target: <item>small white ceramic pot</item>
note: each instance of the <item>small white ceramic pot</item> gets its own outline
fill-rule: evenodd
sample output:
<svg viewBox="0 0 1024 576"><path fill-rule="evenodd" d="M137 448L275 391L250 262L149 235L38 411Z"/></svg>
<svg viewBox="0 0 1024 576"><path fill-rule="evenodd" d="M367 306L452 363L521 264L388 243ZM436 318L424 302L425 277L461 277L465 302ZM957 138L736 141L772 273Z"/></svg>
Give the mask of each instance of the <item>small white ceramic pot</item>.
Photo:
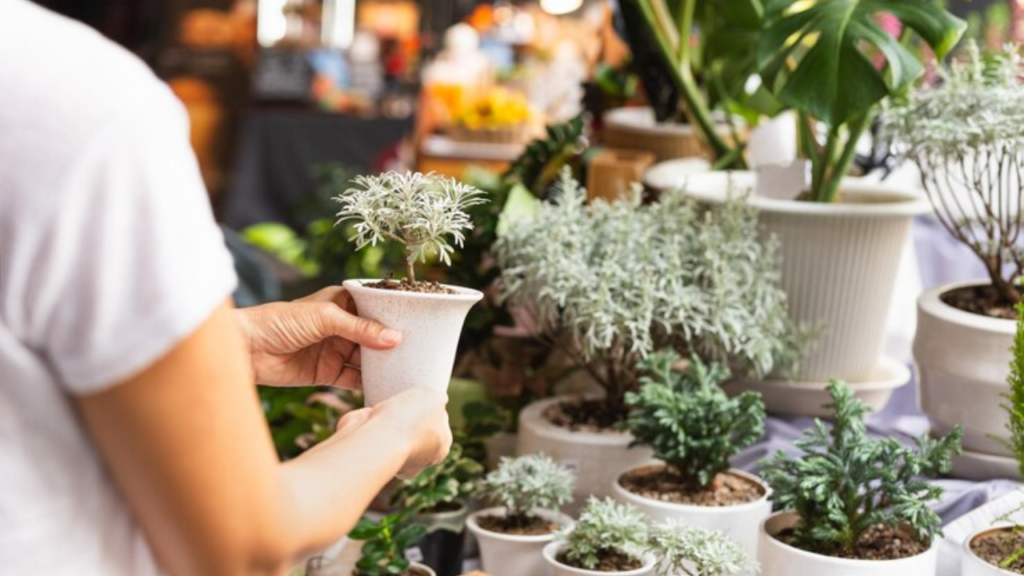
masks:
<svg viewBox="0 0 1024 576"><path fill-rule="evenodd" d="M375 350L365 347L361 348L362 385L367 405L372 406L410 388L429 388L441 391L447 390L451 376L462 326L470 308L484 296L480 291L448 285L458 294L429 294L371 288L363 285L376 280L345 280L342 285L354 298L359 314L402 333L402 343L391 350Z"/></svg>
<svg viewBox="0 0 1024 576"><path fill-rule="evenodd" d="M542 553L544 547L554 541L555 533L531 536L511 535L485 530L476 522L478 517L490 515L503 515L506 509L498 507L481 510L470 515L467 520L467 526L478 542L482 567L483 571L496 576L538 576L546 573L547 566ZM570 528L574 522L567 515L546 510L535 510L534 514L558 523L560 530Z"/></svg>
<svg viewBox="0 0 1024 576"><path fill-rule="evenodd" d="M749 203L758 210L763 233L779 238L782 269L782 286L787 295L790 315L797 323L812 327L821 326L824 331L792 376L795 381L823 382L837 376L852 384L871 380L879 359L899 267L913 218L930 210L927 200L915 192L853 178L844 180L842 187L842 202L829 204L772 198L753 194L754 176L751 172L711 172L692 175L682 182L687 194L705 202L720 203L731 197L741 197L749 193Z"/></svg>
<svg viewBox="0 0 1024 576"><path fill-rule="evenodd" d="M647 557L642 567L634 570L615 572L603 572L571 567L560 562L556 559L565 543L559 542L551 542L543 548L543 557L550 568L550 576L653 576L656 563L654 557Z"/></svg>
<svg viewBox="0 0 1024 576"><path fill-rule="evenodd" d="M566 508L572 513L578 512L590 496L603 497L612 495L612 488L621 470L633 467L650 460L653 456L651 449L644 447L628 448L633 438L628 433L610 432L601 433L572 431L551 423L543 414L548 407L568 399L566 396L530 403L520 412L518 442L516 450L517 455L544 453L558 463L574 471L577 477L574 495L574 503Z"/></svg>
<svg viewBox="0 0 1024 576"><path fill-rule="evenodd" d="M988 528L978 532L966 539L963 545L963 558L961 564L961 576L1015 576L1016 573L991 564L980 558L971 548L971 543L976 539L989 533L1009 529L1004 527L1002 528Z"/></svg>
<svg viewBox="0 0 1024 576"><path fill-rule="evenodd" d="M786 544L773 536L795 525L798 521L797 514L788 511L774 514L762 522L760 532L759 559L761 566L760 576L935 576L938 563L938 538L928 550L916 556L895 560L866 560L835 558L804 551Z"/></svg>
<svg viewBox="0 0 1024 576"><path fill-rule="evenodd" d="M412 562L410 568L412 568L420 570L427 574L427 576L437 576L435 571L428 566L424 565L417 562Z"/></svg>
<svg viewBox="0 0 1024 576"><path fill-rule="evenodd" d="M1000 456L1011 456L1010 452L992 437L1004 437L1007 416L1002 407L1004 393L1010 392L1007 382L1011 352L1016 326L1013 320L992 318L959 310L942 301L942 295L954 289L987 284L983 282L965 282L942 286L925 292L918 300L918 326L913 348L917 371L922 409L928 414L935 434L948 434L957 423L963 426L965 432L963 443L965 450Z"/></svg>
<svg viewBox="0 0 1024 576"><path fill-rule="evenodd" d="M717 507L689 505L662 501L645 497L626 490L617 478L641 466L636 466L619 473L613 485L614 498L622 502L631 504L642 510L653 522L660 522L671 519L677 519L694 526L721 531L735 541L752 558L758 558L758 529L762 521L771 514L772 505L769 500L771 488L759 478L741 470L731 469L728 473L753 481L763 488L765 494L756 501L733 506ZM643 466L662 463L655 461L648 461Z"/></svg>

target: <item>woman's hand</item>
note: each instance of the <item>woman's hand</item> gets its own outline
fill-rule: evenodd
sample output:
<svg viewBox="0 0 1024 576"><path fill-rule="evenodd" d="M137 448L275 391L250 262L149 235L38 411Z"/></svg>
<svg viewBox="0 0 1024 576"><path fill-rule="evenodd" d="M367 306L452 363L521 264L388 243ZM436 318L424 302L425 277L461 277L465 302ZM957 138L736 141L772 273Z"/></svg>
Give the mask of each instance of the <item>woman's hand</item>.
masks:
<svg viewBox="0 0 1024 576"><path fill-rule="evenodd" d="M387 349L398 345L401 340L401 333L386 328L375 322L357 316L354 301L342 287L328 287L300 300L268 304L236 311L249 346L256 381L262 384L283 386L328 385L357 389L361 386L359 346L364 345L376 349Z"/></svg>
<svg viewBox="0 0 1024 576"><path fill-rule="evenodd" d="M448 398L446 393L432 389L413 388L392 397L371 408L370 415L358 415L349 422L339 422L339 431L359 426L366 421L380 420L393 430L397 437L406 439L410 442L408 455L404 464L398 474L398 478L412 478L427 467L438 464L447 456L453 441L446 408Z"/></svg>

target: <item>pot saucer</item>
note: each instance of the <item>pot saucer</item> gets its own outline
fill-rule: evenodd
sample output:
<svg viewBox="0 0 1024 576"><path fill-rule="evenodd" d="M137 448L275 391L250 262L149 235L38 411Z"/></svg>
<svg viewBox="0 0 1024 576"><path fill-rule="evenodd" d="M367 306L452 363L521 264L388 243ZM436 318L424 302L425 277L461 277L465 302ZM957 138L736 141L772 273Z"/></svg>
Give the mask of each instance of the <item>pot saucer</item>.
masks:
<svg viewBox="0 0 1024 576"><path fill-rule="evenodd" d="M830 417L832 412L822 407L832 401L826 389L830 382L803 382L781 379L771 379L759 381L747 379L733 379L722 386L732 396L747 390L761 391L768 412L775 414L818 417ZM898 360L882 356L867 381L849 384L855 396L876 412L883 409L896 389L906 385L911 379L911 372L909 367Z"/></svg>
<svg viewBox="0 0 1024 576"><path fill-rule="evenodd" d="M963 454L953 458L950 476L955 478L978 481L997 479L1005 479L1021 481L1022 477L1016 460L1011 457L993 455L965 450Z"/></svg>

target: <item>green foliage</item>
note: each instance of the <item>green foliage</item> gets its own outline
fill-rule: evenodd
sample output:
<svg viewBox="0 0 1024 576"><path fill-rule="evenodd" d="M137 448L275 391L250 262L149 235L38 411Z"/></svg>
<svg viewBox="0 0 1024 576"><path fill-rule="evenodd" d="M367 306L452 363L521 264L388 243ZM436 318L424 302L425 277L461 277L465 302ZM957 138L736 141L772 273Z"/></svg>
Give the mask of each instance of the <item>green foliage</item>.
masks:
<svg viewBox="0 0 1024 576"><path fill-rule="evenodd" d="M445 504L456 504L463 502L476 493L479 481L484 471L480 463L463 455L462 447L454 443L449 453L442 463L425 469L414 478L404 481L392 498L392 503L401 509L414 513L429 512L437 509Z"/></svg>
<svg viewBox="0 0 1024 576"><path fill-rule="evenodd" d="M279 457L284 460L294 458L312 446L324 440L333 434L340 414L339 410L330 404L310 400L321 389L314 387L287 388L259 386L259 393L265 416Z"/></svg>
<svg viewBox="0 0 1024 576"><path fill-rule="evenodd" d="M506 190L517 184L523 185L538 198L545 198L549 187L555 180L564 167L569 166L577 177L581 177L582 165L580 161L588 145L584 135L585 123L583 116L578 116L564 123L548 125L546 129L546 137L531 141L520 156L511 165L502 178Z"/></svg>
<svg viewBox="0 0 1024 576"><path fill-rule="evenodd" d="M639 392L626 394L626 403L630 410L624 426L635 438L632 445L644 445L653 448L655 457L667 463L671 472L677 474L688 483L702 487L710 485L717 475L730 469L729 459L737 452L753 444L764 434L765 406L759 392L747 391L731 399L720 386L729 376L728 370L716 364L705 365L698 356L693 356L689 367L683 373L672 368L681 359L673 350L650 355L640 366L644 373Z"/></svg>
<svg viewBox="0 0 1024 576"><path fill-rule="evenodd" d="M740 201L704 209L681 193L666 193L658 203L642 204L638 190L630 201L585 203L585 191L564 171L554 200L543 203L534 219L516 221L495 245L495 254L503 273L498 285L503 299L534 314L540 334L560 346L605 388L610 407L621 408L625 392L637 388L637 362L655 350L667 347L723 362L739 372L763 375L791 366L800 353L804 335L790 320L781 286L776 240L764 241L758 234L756 213Z"/></svg>
<svg viewBox="0 0 1024 576"><path fill-rule="evenodd" d="M565 541L565 551L567 558L578 566L592 571L598 564L602 555L612 552L636 559L641 559L647 547L648 541L648 519L638 508L629 504L617 502L611 498L599 499L591 497L576 523L568 533L561 536Z"/></svg>
<svg viewBox="0 0 1024 576"><path fill-rule="evenodd" d="M561 506L571 501L576 478L572 472L556 463L548 456L541 454L536 454L512 458L502 458L498 468L485 477L480 490L482 496L498 505L505 507L508 518L522 518L530 515L534 509L558 510Z"/></svg>
<svg viewBox="0 0 1024 576"><path fill-rule="evenodd" d="M491 401L476 401L470 402L463 406L463 425L462 429L454 431L458 443L462 446L465 455L480 463L484 463L486 459L486 440L502 432L510 430L514 425L514 419L512 413L508 410Z"/></svg>
<svg viewBox="0 0 1024 576"><path fill-rule="evenodd" d="M1019 468L1024 475L1024 304L1018 303L1017 308L1018 316L1010 366L1010 373L1008 377L1009 392L1004 394L1006 402L1002 405L1008 416L1006 427L1010 437L1002 442L1013 453L1018 462Z"/></svg>
<svg viewBox="0 0 1024 576"><path fill-rule="evenodd" d="M650 550L658 560L656 571L657 576L733 576L741 573L756 572L758 568L757 562L748 557L744 551L731 539L719 531L687 525L674 519L654 527L651 532Z"/></svg>
<svg viewBox="0 0 1024 576"><path fill-rule="evenodd" d="M352 540L363 541L362 555L356 566L356 576L395 576L404 572L411 566L405 551L425 536L428 530L425 526L410 522L408 512L386 515L378 523L363 517L349 535Z"/></svg>
<svg viewBox="0 0 1024 576"><path fill-rule="evenodd" d="M819 419L796 444L803 454L799 459L780 453L763 465L762 474L773 489L772 499L777 508L793 510L801 517L793 532L794 543L801 549L825 555L850 555L862 534L873 526L909 527L927 545L940 531L940 518L928 505L941 496L942 490L922 479L949 472L952 457L961 452L962 429L958 427L949 435L941 439L919 438L915 447L904 446L895 438L874 439L868 436L864 419L869 409L854 397L852 390L844 383L834 379L828 389L833 401L826 406L834 412L834 424L830 432Z"/></svg>
<svg viewBox="0 0 1024 576"><path fill-rule="evenodd" d="M943 82L934 87L918 91L883 114L883 129L888 139L903 149L904 154L917 164L922 174L922 182L939 220L954 237L973 251L986 268L993 286L1003 303L1012 305L1021 301L1020 278L1024 271L1024 254L1018 242L1024 224L1017 214L1024 201L1024 135L1019 128L1024 122L1024 84L1020 77L1024 70L1017 46L998 53L982 54L974 43L970 43L965 61L955 63L943 72Z"/></svg>
<svg viewBox="0 0 1024 576"><path fill-rule="evenodd" d="M343 208L338 214L338 224L349 221L354 222L354 233L351 238L359 249L388 241L394 241L404 246L406 251L408 281L415 281L413 264L417 261L426 262L430 256L436 256L446 264L451 265L451 255L456 250L449 242L449 236L459 248L464 244L466 230L471 230L473 226L466 209L486 202L478 189L446 177L409 172L404 173L388 172L375 176L358 176L353 181L354 185L336 198Z"/></svg>

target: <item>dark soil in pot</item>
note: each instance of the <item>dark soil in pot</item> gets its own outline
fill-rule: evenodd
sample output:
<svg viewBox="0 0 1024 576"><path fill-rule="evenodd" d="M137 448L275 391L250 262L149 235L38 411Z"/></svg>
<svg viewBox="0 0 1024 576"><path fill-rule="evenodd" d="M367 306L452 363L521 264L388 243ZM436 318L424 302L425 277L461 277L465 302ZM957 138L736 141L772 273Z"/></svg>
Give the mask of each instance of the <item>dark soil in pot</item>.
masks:
<svg viewBox="0 0 1024 576"><path fill-rule="evenodd" d="M849 553L825 554L832 557L862 560L894 560L912 557L926 552L930 546L902 530L897 529L890 526L878 525L867 530L857 542L853 551ZM799 546L794 541L792 530L787 529L773 537L793 547L817 554L823 554L817 550L808 550Z"/></svg>
<svg viewBox="0 0 1024 576"><path fill-rule="evenodd" d="M613 427L626 417L622 411L611 407L602 400L570 399L550 405L543 411L543 417L554 425L576 432L621 433Z"/></svg>
<svg viewBox="0 0 1024 576"><path fill-rule="evenodd" d="M1018 558L1010 566L1002 567L1002 562L1024 547L1024 531L1009 529L996 529L977 536L970 544L971 550L984 561L1008 571L1019 574L1024 574L1024 558Z"/></svg>
<svg viewBox="0 0 1024 576"><path fill-rule="evenodd" d="M568 559L567 555L564 551L559 553L556 560L562 564L578 569L612 573L636 570L643 567L642 561L614 550L602 550L598 552L598 562L597 566L590 568L579 565Z"/></svg>
<svg viewBox="0 0 1024 576"><path fill-rule="evenodd" d="M477 516L476 521L480 528L492 532L515 536L535 536L551 534L560 528L559 524L539 516L529 515L522 517L511 517L503 515L492 514Z"/></svg>
<svg viewBox="0 0 1024 576"><path fill-rule="evenodd" d="M1017 315L1014 304L1007 302L999 297L995 289L990 285L964 287L944 292L940 297L945 304L963 311L993 318L1002 319L1017 320Z"/></svg>
<svg viewBox="0 0 1024 576"><path fill-rule="evenodd" d="M420 281L410 282L406 279L400 280L385 279L376 282L364 284L364 286L377 289L407 292L435 294L447 294L452 295L459 293L434 281Z"/></svg>
<svg viewBox="0 0 1024 576"><path fill-rule="evenodd" d="M628 471L619 478L620 485L629 492L654 500L680 504L713 507L721 507L745 504L759 500L766 494L763 487L750 479L729 473L719 474L707 488L694 487L677 474L672 473L665 464L653 464Z"/></svg>

